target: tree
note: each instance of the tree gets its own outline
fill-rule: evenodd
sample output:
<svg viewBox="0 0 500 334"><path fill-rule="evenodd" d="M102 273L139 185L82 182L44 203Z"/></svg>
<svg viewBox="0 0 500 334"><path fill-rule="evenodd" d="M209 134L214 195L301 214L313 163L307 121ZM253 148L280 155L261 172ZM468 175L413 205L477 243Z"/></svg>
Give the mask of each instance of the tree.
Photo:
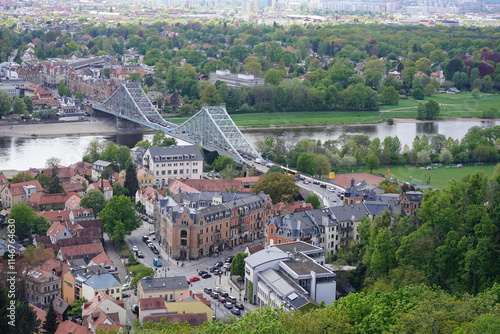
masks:
<svg viewBox="0 0 500 334"><path fill-rule="evenodd" d="M82 198L80 203L83 208L91 208L97 217L105 206L106 202L104 195L102 192L96 189L92 189L87 192Z"/></svg>
<svg viewBox="0 0 500 334"><path fill-rule="evenodd" d="M103 223L105 231L108 233L115 244L120 245L124 240L125 235L139 227L140 223L139 219L135 213L134 205L130 198L122 195L123 196L113 196L106 204L100 213L100 217Z"/></svg>
<svg viewBox="0 0 500 334"><path fill-rule="evenodd" d="M462 90L467 89L469 86L469 78L466 72L455 72L452 78L452 80L454 84L457 89Z"/></svg>
<svg viewBox="0 0 500 334"><path fill-rule="evenodd" d="M19 239L21 239L28 235L35 225L33 224L36 214L35 210L29 206L25 203L17 203L11 210L8 216L9 219L13 219L16 223L16 228L15 232Z"/></svg>
<svg viewBox="0 0 500 334"><path fill-rule="evenodd" d="M8 297L8 290L3 288L4 287L0 287L0 333L9 334L13 333L13 331L11 331L11 328L16 328L8 324L10 320L9 315L10 312L8 308L9 308L11 304L10 304L12 299ZM6 254L8 253L7 251Z"/></svg>
<svg viewBox="0 0 500 334"><path fill-rule="evenodd" d="M129 164L126 170L126 174L125 178L124 187L126 190L126 195L127 195L132 198L133 197L135 198L136 193L139 188L139 185L137 177L136 168L134 164Z"/></svg>
<svg viewBox="0 0 500 334"><path fill-rule="evenodd" d="M263 175L259 181L254 184L251 188L253 193L257 194L261 192L268 194L271 198L274 205L280 202L293 203L295 199L298 195L298 187L295 183L294 177L281 173L277 172Z"/></svg>
<svg viewBox="0 0 500 334"><path fill-rule="evenodd" d="M321 203L318 197L318 195L314 194L308 196L305 201L306 203L310 203L312 205L313 209L320 209L321 207Z"/></svg>
<svg viewBox="0 0 500 334"><path fill-rule="evenodd" d="M7 115L10 114L12 105L12 100L8 93L6 91L2 90L0 90L0 119L1 119L3 115Z"/></svg>
<svg viewBox="0 0 500 334"><path fill-rule="evenodd" d="M75 94L75 99L81 100L79 101L82 102L83 102L84 98L84 94L80 91L77 91Z"/></svg>
<svg viewBox="0 0 500 334"><path fill-rule="evenodd" d="M245 277L245 263L244 259L249 255L246 253L237 253L233 259L231 263L231 269L230 271L232 275L237 275L241 277Z"/></svg>
<svg viewBox="0 0 500 334"><path fill-rule="evenodd" d="M26 106L26 111L30 113L33 111L34 107L33 100L28 96L22 96L23 100Z"/></svg>
<svg viewBox="0 0 500 334"><path fill-rule="evenodd" d="M44 330L44 333L51 334L55 334L59 325L59 321L58 316L53 306L53 302L51 301L49 305L49 308L47 312L45 320L42 325L42 329Z"/></svg>
<svg viewBox="0 0 500 334"><path fill-rule="evenodd" d="M205 103L212 106L216 105L220 105L221 99L215 85L211 84L207 84L200 94L200 101L201 103Z"/></svg>
<svg viewBox="0 0 500 334"><path fill-rule="evenodd" d="M374 169L378 169L380 166L380 162L376 155L372 154L370 154L365 157L365 163L367 168L368 168L371 174Z"/></svg>
<svg viewBox="0 0 500 334"><path fill-rule="evenodd" d="M212 164L212 168L217 172L219 172L226 168L228 165L232 165L235 167L236 167L236 163L232 158L225 156L218 156Z"/></svg>
<svg viewBox="0 0 500 334"><path fill-rule="evenodd" d="M72 96L70 88L65 85L64 81L61 80L59 83L58 88L58 93L61 97L64 96L70 97Z"/></svg>
<svg viewBox="0 0 500 334"><path fill-rule="evenodd" d="M113 196L127 195L127 191L123 185L119 182L115 182L112 187L113 189Z"/></svg>
<svg viewBox="0 0 500 334"><path fill-rule="evenodd" d="M10 183L12 184L21 182L25 182L34 180L33 176L28 172L24 171L20 172L17 173L17 174L13 176Z"/></svg>
<svg viewBox="0 0 500 334"><path fill-rule="evenodd" d="M16 316L15 321L16 325L15 327L17 333L28 334L34 334L39 333L39 329L41 321L37 318L36 313L28 303L22 302L17 305L15 314Z"/></svg>
<svg viewBox="0 0 500 334"><path fill-rule="evenodd" d="M51 179L48 189L48 194L63 193L64 189L58 175L58 170L57 166L56 166L52 168L52 172Z"/></svg>
<svg viewBox="0 0 500 334"><path fill-rule="evenodd" d="M451 152L449 150L445 149L440 153L439 157L439 161L445 164L449 164L453 162L453 156Z"/></svg>
<svg viewBox="0 0 500 334"><path fill-rule="evenodd" d="M14 114L23 114L26 112L27 108L26 103L25 105L24 99L17 97L13 99L13 103L12 106Z"/></svg>
<svg viewBox="0 0 500 334"><path fill-rule="evenodd" d="M419 87L415 89L412 94L413 98L414 98L418 100L423 100L425 99L425 95L422 89L422 88Z"/></svg>
<svg viewBox="0 0 500 334"><path fill-rule="evenodd" d="M324 173L329 172L330 172L331 168L331 166L330 161L326 155L322 154L316 154L315 157L316 171L318 176L321 177Z"/></svg>
<svg viewBox="0 0 500 334"><path fill-rule="evenodd" d="M237 170L235 165L231 164L229 164L221 171L220 172L221 178L224 179L228 180L232 180L235 178L240 176L240 172Z"/></svg>
<svg viewBox="0 0 500 334"><path fill-rule="evenodd" d="M316 162L315 155L313 154L306 153L302 153L298 156L297 163L297 169L300 171L310 175L314 175L316 171Z"/></svg>
<svg viewBox="0 0 500 334"><path fill-rule="evenodd" d="M167 137L166 133L161 130L157 130L159 131L156 131L153 137L151 144L151 146L155 147L164 146L170 146L177 145L177 142L175 138L171 137Z"/></svg>
<svg viewBox="0 0 500 334"><path fill-rule="evenodd" d="M398 105L399 101L399 92L393 86L389 86L384 88L380 96L380 99L383 104L388 105Z"/></svg>
<svg viewBox="0 0 500 334"><path fill-rule="evenodd" d="M266 85L267 84L268 84L276 86L282 81L285 74L283 71L274 69L272 69L267 71L264 77Z"/></svg>

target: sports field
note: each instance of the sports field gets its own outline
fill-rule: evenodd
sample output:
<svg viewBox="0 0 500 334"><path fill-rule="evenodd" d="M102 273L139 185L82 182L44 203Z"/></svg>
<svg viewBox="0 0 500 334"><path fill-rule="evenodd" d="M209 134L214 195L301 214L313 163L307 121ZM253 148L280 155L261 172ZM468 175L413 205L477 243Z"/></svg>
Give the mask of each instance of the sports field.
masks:
<svg viewBox="0 0 500 334"><path fill-rule="evenodd" d="M413 183L425 185L426 174L430 174L431 178L430 182L430 186L437 188L445 188L449 180L454 179L460 180L465 176L473 173L478 170L482 170L487 176L491 177L493 174L494 164L478 166L472 163L473 164L465 165L461 168L452 167L446 168L443 166L432 166L437 168L436 169L428 170L424 166L423 168L412 166L383 166L376 170L373 170L372 174L381 174L386 175L386 171L390 169L390 176L398 180L409 182L411 174Z"/></svg>

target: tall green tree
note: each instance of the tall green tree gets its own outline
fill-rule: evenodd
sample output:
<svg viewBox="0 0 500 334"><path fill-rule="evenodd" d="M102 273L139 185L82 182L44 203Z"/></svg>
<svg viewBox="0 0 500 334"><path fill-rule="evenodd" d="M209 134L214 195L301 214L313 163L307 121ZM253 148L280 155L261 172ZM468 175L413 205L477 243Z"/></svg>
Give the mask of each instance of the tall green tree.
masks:
<svg viewBox="0 0 500 334"><path fill-rule="evenodd" d="M12 106L12 100L8 93L6 91L2 90L0 90L0 118L1 120L2 116L10 114Z"/></svg>
<svg viewBox="0 0 500 334"><path fill-rule="evenodd" d="M81 206L84 208L91 208L96 216L98 216L106 204L106 201L103 193L97 189L93 189L91 190L90 190L82 197L81 202Z"/></svg>
<svg viewBox="0 0 500 334"><path fill-rule="evenodd" d="M21 182L25 182L34 180L33 176L28 172L24 171L20 171L22 172L19 172L15 175L12 178L10 182L12 184Z"/></svg>
<svg viewBox="0 0 500 334"><path fill-rule="evenodd" d="M233 259L231 263L231 269L230 271L232 275L237 275L241 277L245 277L245 263L244 259L249 255L246 253L237 253Z"/></svg>
<svg viewBox="0 0 500 334"><path fill-rule="evenodd" d="M58 316L53 306L53 302L51 301L49 305L49 307L45 320L42 325L42 330L43 328L44 333L50 334L54 334L57 330L59 325L59 321Z"/></svg>
<svg viewBox="0 0 500 334"><path fill-rule="evenodd" d="M64 192L64 189L58 175L58 170L57 166L56 166L52 168L52 172L51 179L49 186L48 191L49 194L62 193Z"/></svg>
<svg viewBox="0 0 500 334"><path fill-rule="evenodd" d="M17 304L16 311L16 317L15 321L16 325L16 332L24 334L34 334L39 333L39 329L41 321L37 318L36 313L28 303L22 302Z"/></svg>
<svg viewBox="0 0 500 334"><path fill-rule="evenodd" d="M25 105L24 99L17 97L13 99L13 103L12 106L14 114L23 114L26 112L27 108L26 103Z"/></svg>
<svg viewBox="0 0 500 334"><path fill-rule="evenodd" d="M305 200L306 203L310 203L312 205L313 209L320 209L321 207L321 203L319 198L318 195L314 194L313 195L309 195Z"/></svg>
<svg viewBox="0 0 500 334"><path fill-rule="evenodd" d="M100 217L103 223L105 231L109 234L112 240L117 244L121 244L124 240L125 236L140 226L140 221L135 213L134 204L129 197L123 196L113 196L106 204L100 213Z"/></svg>
<svg viewBox="0 0 500 334"><path fill-rule="evenodd" d="M136 193L139 188L139 185L137 177L136 169L134 164L129 164L129 165L126 170L126 174L125 178L124 187L126 190L126 195L132 198L135 198Z"/></svg>
<svg viewBox="0 0 500 334"><path fill-rule="evenodd" d="M295 199L298 195L298 187L295 183L295 178L279 172L275 173L265 174L260 180L251 187L253 193L257 194L261 192L270 196L274 205L280 202L291 203L295 201Z"/></svg>

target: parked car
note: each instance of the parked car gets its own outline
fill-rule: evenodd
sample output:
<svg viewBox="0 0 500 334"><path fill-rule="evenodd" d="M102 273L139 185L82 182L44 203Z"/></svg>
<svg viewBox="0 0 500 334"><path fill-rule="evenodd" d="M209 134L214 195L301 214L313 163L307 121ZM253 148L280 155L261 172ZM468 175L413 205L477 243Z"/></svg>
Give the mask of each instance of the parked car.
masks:
<svg viewBox="0 0 500 334"><path fill-rule="evenodd" d="M132 248L133 253L134 252L137 252L139 250L137 246L135 244Z"/></svg>
<svg viewBox="0 0 500 334"><path fill-rule="evenodd" d="M244 310L242 309L244 309L244 305L241 303L235 303L234 305L236 309Z"/></svg>
<svg viewBox="0 0 500 334"><path fill-rule="evenodd" d="M203 290L204 292L210 295L212 293L212 289L210 288L205 287Z"/></svg>
<svg viewBox="0 0 500 334"><path fill-rule="evenodd" d="M199 270L201 271L198 271L198 275L201 276L206 273L207 273L207 272L203 270Z"/></svg>
<svg viewBox="0 0 500 334"><path fill-rule="evenodd" d="M125 284L122 286L122 290L129 290L130 288L130 284Z"/></svg>
<svg viewBox="0 0 500 334"><path fill-rule="evenodd" d="M215 292L212 292L211 295L212 298L215 299L219 299L219 294Z"/></svg>
<svg viewBox="0 0 500 334"><path fill-rule="evenodd" d="M205 279L208 278L210 278L212 275L208 273L204 272L206 273L204 273L200 276Z"/></svg>
<svg viewBox="0 0 500 334"><path fill-rule="evenodd" d="M219 268L223 266L225 264L221 261L219 261L215 263L214 266L215 267L219 267Z"/></svg>
<svg viewBox="0 0 500 334"><path fill-rule="evenodd" d="M225 263L232 263L232 261L234 258L234 256L229 256L225 259Z"/></svg>
<svg viewBox="0 0 500 334"><path fill-rule="evenodd" d="M224 303L228 302L227 301L226 298L220 295L219 294L219 299L218 297L219 302Z"/></svg>
<svg viewBox="0 0 500 334"><path fill-rule="evenodd" d="M122 299L126 298L131 297L131 294L129 293L122 293Z"/></svg>
<svg viewBox="0 0 500 334"><path fill-rule="evenodd" d="M213 272L214 275L222 275L222 271L218 269L215 269Z"/></svg>
<svg viewBox="0 0 500 334"><path fill-rule="evenodd" d="M216 287L213 288L213 292L214 291L218 293L223 291L221 288L216 286Z"/></svg>
<svg viewBox="0 0 500 334"><path fill-rule="evenodd" d="M229 296L229 294L227 292L223 291L219 292L219 293L222 297L226 297L225 298Z"/></svg>
<svg viewBox="0 0 500 334"><path fill-rule="evenodd" d="M236 298L232 296L228 296L227 298L228 302L231 302L232 304L236 304L237 300Z"/></svg>
<svg viewBox="0 0 500 334"><path fill-rule="evenodd" d="M142 237L142 241L148 244L150 241L149 240L149 236L145 235L143 236Z"/></svg>
<svg viewBox="0 0 500 334"><path fill-rule="evenodd" d="M241 315L241 311L240 310L236 308L232 308L231 311L232 314L235 315L239 316Z"/></svg>
<svg viewBox="0 0 500 334"><path fill-rule="evenodd" d="M193 276L188 280L191 282L199 281L201 279L197 276Z"/></svg>
<svg viewBox="0 0 500 334"><path fill-rule="evenodd" d="M233 308L233 304L229 302L225 302L227 303L224 303L224 307L228 309L232 309Z"/></svg>
<svg viewBox="0 0 500 334"><path fill-rule="evenodd" d="M210 266L209 271L213 273L217 268L215 267L211 267Z"/></svg>
<svg viewBox="0 0 500 334"><path fill-rule="evenodd" d="M144 256L142 252L141 251L137 251L136 255L138 259L139 258L144 258Z"/></svg>

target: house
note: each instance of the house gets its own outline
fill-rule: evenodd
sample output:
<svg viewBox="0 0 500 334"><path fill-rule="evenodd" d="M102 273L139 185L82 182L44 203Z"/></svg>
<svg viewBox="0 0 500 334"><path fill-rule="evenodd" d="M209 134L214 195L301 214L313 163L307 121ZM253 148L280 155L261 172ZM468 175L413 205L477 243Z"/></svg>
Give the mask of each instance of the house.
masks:
<svg viewBox="0 0 500 334"><path fill-rule="evenodd" d="M125 302L122 300L117 300L103 292L99 292L90 300L84 303L82 307L83 326L89 328L93 334L100 328L108 328L111 326L118 330L119 330L126 325L126 317Z"/></svg>
<svg viewBox="0 0 500 334"><path fill-rule="evenodd" d="M90 209L76 209L60 210L56 210L37 212L42 215L52 222L59 222L72 221L72 222L84 220L94 219L95 217L94 212L93 214L93 209L89 208Z"/></svg>
<svg viewBox="0 0 500 334"><path fill-rule="evenodd" d="M79 196L75 193L62 193L48 194L36 193L31 196L27 204L31 207L38 211L57 210L65 208L66 201L73 196Z"/></svg>
<svg viewBox="0 0 500 334"><path fill-rule="evenodd" d="M250 188L244 186L242 180L212 179L183 179L175 180L171 179L169 182L169 188L173 194L180 191L179 190L183 189L178 183L183 183L191 188L195 189L198 191L225 192L250 192Z"/></svg>
<svg viewBox="0 0 500 334"><path fill-rule="evenodd" d="M103 274L107 273L113 275L118 281L118 273L115 268L107 265L86 265L84 266L75 266L70 268L62 277L62 296L63 300L71 304L77 299L83 297L82 288L83 283L88 279L93 276L99 273Z"/></svg>
<svg viewBox="0 0 500 334"><path fill-rule="evenodd" d="M157 190L149 186L145 188L137 190L135 197L136 203L139 202L144 206L146 215L150 216L150 217L154 216L155 210L154 212L155 206L157 201L164 198Z"/></svg>
<svg viewBox="0 0 500 334"><path fill-rule="evenodd" d="M122 285L114 276L108 273L101 273L99 270L98 273L93 275L84 282L82 284L82 291L81 289L82 296L88 300L90 300L95 296L101 292L105 293L116 300L120 300L122 296L121 289Z"/></svg>
<svg viewBox="0 0 500 334"><path fill-rule="evenodd" d="M67 227L66 224L59 222L54 222L47 231L47 235L54 244L61 239L72 238L73 236L70 231Z"/></svg>
<svg viewBox="0 0 500 334"><path fill-rule="evenodd" d="M226 83L230 87L245 87L262 86L266 83L263 78L257 78L252 74L234 74L227 70L217 70L214 72L209 72L209 82L213 84L217 81L221 81Z"/></svg>
<svg viewBox="0 0 500 334"><path fill-rule="evenodd" d="M76 163L69 166L69 167L73 168L75 175L79 175L83 177L88 180L92 177L92 164L85 162L81 161Z"/></svg>
<svg viewBox="0 0 500 334"><path fill-rule="evenodd" d="M102 174L106 169L107 167L111 165L111 162L109 162L101 160L96 160L92 165L91 178L94 182L101 178Z"/></svg>
<svg viewBox="0 0 500 334"><path fill-rule="evenodd" d="M45 270L38 267L37 268L25 269L23 272L25 279L25 290L24 297L27 302L41 308L47 307L52 302L61 296L61 279L59 278L54 270Z"/></svg>
<svg viewBox="0 0 500 334"><path fill-rule="evenodd" d="M169 179L183 178L196 179L200 179L203 171L203 158L198 146L194 145L188 145L186 146L149 147L146 151L143 158L143 167L150 172L155 177L155 185L162 188L167 185Z"/></svg>
<svg viewBox="0 0 500 334"><path fill-rule="evenodd" d="M92 334L92 333L89 329L75 323L68 320L65 321L60 323L55 333L56 334Z"/></svg>
<svg viewBox="0 0 500 334"><path fill-rule="evenodd" d="M29 181L11 184L4 185L3 190L1 195L2 205L7 208L11 208L20 203L27 203L32 195L43 192L43 188L37 180L32 180L34 181Z"/></svg>
<svg viewBox="0 0 500 334"><path fill-rule="evenodd" d="M423 199L423 193L419 191L406 191L408 192L403 192L400 196L398 204L401 206L401 210L402 210L409 216L417 216L417 211L420 207Z"/></svg>
<svg viewBox="0 0 500 334"><path fill-rule="evenodd" d="M211 308L211 302L203 297L202 293L197 294L188 289L179 297L173 302L166 302L164 297L150 298L145 298L139 299L139 320L143 322L151 320L157 322L164 318L169 322L187 322L192 326L198 326L207 321L211 321L213 312Z"/></svg>
<svg viewBox="0 0 500 334"><path fill-rule="evenodd" d="M153 186L155 183L155 179L153 175L147 170L143 168L136 168L136 173L139 185L140 188L143 189L147 187Z"/></svg>
<svg viewBox="0 0 500 334"><path fill-rule="evenodd" d="M78 194L74 194L76 195L73 195L66 200L64 209L67 210L71 210L80 209L81 198ZM83 190L83 187L82 188Z"/></svg>
<svg viewBox="0 0 500 334"><path fill-rule="evenodd" d="M101 178L95 182L90 184L87 188L86 191L87 192L94 189L101 191L103 194L105 199L108 200L113 196L113 189L111 183L107 180Z"/></svg>
<svg viewBox="0 0 500 334"><path fill-rule="evenodd" d="M187 280L185 276L174 276L172 277L164 277L156 278L146 277L140 280L137 284L137 296L139 299L144 298L154 298L161 297L168 301L174 301L184 293L189 287Z"/></svg>
<svg viewBox="0 0 500 334"><path fill-rule="evenodd" d="M58 253L58 258L62 261L66 261L70 259L81 258L86 258L90 260L104 251L102 244L98 243L93 243L91 244L79 245L75 246L61 247Z"/></svg>
<svg viewBox="0 0 500 334"><path fill-rule="evenodd" d="M270 305L274 307L279 307L289 310L298 309L309 303L319 304L321 301L328 305L336 299L336 290L335 273L323 266L325 258L323 249L301 241L267 247L245 258L245 293L250 295L250 301L259 306Z"/></svg>
<svg viewBox="0 0 500 334"><path fill-rule="evenodd" d="M146 151L146 149L142 147L138 146L131 148L130 151L131 157L133 162L138 165L141 166L142 166L143 158L144 154Z"/></svg>

